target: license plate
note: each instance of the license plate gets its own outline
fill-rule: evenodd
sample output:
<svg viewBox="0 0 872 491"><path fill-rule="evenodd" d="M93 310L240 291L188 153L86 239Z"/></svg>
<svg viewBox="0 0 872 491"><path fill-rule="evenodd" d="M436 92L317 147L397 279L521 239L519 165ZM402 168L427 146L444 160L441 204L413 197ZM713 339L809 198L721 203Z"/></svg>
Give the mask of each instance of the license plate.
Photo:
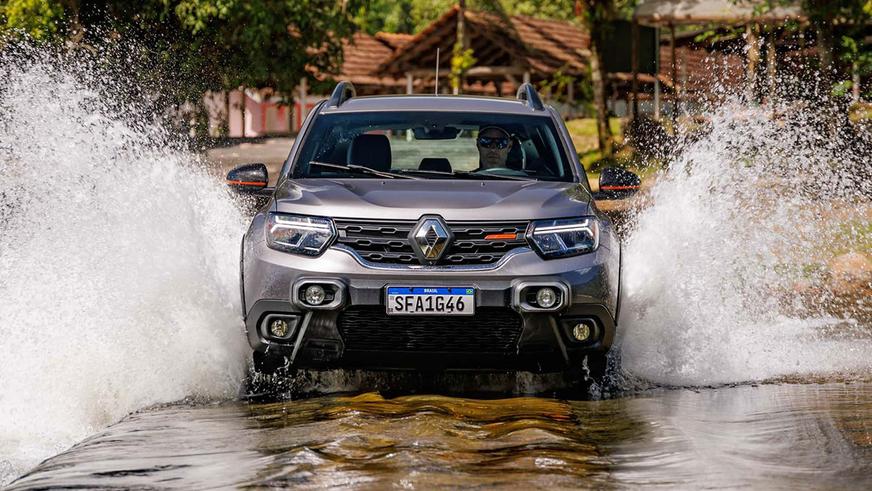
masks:
<svg viewBox="0 0 872 491"><path fill-rule="evenodd" d="M386 310L388 315L473 315L475 307L475 289L468 287L394 287L388 286L386 290Z"/></svg>

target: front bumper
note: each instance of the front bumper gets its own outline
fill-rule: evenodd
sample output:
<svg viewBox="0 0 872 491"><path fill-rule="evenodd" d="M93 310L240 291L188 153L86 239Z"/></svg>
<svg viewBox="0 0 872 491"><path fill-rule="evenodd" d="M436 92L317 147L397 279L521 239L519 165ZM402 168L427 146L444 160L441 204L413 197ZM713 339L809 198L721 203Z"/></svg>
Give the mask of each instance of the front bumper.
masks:
<svg viewBox="0 0 872 491"><path fill-rule="evenodd" d="M244 241L242 263L242 294L247 335L252 350L286 356L293 367L308 368L352 367L387 369L446 370L521 370L537 372L552 372L580 366L586 354L607 352L615 336L620 263L620 250L609 229L597 252L587 255L544 261L534 252L525 248L518 249L497 266L489 269L474 268L378 267L365 264L350 251L333 247L317 258L297 256L269 249L256 233L250 233ZM424 319L414 324L398 324L397 317L384 315L385 289L388 285L423 286L473 286L476 291L476 318L440 317ZM529 312L519 300L519 290L532 285L553 285L566 289L562 307L552 312ZM304 306L294 293L307 281L336 283L342 296L328 308L315 309ZM277 315L285 315L292 321L292 334L285 339L275 339L268 334L267 323ZM572 337L572 327L579 319L594 324L596 332L592 339L580 343ZM373 337L390 336L397 330L406 328L420 336L411 340L405 337L393 345L384 339L367 340L360 330L371 329ZM356 336L348 332L350 319L366 319L356 323ZM446 341L442 345L429 329L444 333ZM493 344L500 344L500 349L489 349ZM490 329L506 334L502 338Z"/></svg>

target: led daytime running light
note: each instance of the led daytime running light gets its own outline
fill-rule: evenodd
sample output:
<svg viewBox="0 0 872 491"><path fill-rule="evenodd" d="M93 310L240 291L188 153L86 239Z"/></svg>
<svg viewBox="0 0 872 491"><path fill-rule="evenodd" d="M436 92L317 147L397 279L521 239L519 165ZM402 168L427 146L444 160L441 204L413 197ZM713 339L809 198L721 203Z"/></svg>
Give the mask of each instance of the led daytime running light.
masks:
<svg viewBox="0 0 872 491"><path fill-rule="evenodd" d="M595 234L589 225L589 220L585 220L577 224L557 225L558 226L539 227L533 230L533 235L541 235L564 232L581 231L585 231L595 236Z"/></svg>

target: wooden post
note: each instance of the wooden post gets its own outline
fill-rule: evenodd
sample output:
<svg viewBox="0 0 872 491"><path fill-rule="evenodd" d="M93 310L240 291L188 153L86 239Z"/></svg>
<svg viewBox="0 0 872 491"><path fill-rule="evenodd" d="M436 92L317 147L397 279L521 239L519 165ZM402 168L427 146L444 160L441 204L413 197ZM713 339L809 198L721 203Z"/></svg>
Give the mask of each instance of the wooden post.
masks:
<svg viewBox="0 0 872 491"><path fill-rule="evenodd" d="M746 25L746 42L748 47L747 54L746 79L746 89L748 102L757 102L757 73L760 60L760 49L756 26L753 24Z"/></svg>
<svg viewBox="0 0 872 491"><path fill-rule="evenodd" d="M638 118L638 69L639 31L639 25L637 20L634 16L632 24L631 45L631 59L632 81L631 85L632 97L632 119L635 120Z"/></svg>
<svg viewBox="0 0 872 491"><path fill-rule="evenodd" d="M567 107L568 105L567 116L570 118L574 117L574 89L575 79L571 79L567 86Z"/></svg>
<svg viewBox="0 0 872 491"><path fill-rule="evenodd" d="M671 77L673 88L673 105L671 113L672 124L674 134L677 130L677 114L680 97L677 76L676 44L675 30L675 26L670 23L670 42L671 64Z"/></svg>
<svg viewBox="0 0 872 491"><path fill-rule="evenodd" d="M468 48L468 41L465 26L465 13L466 9L465 0L459 0L458 5L458 13L456 35L456 44L459 45L462 53ZM462 92L462 88L465 82L465 74L460 74L460 79L457 84L453 87L453 94L457 95Z"/></svg>
<svg viewBox="0 0 872 491"><path fill-rule="evenodd" d="M769 89L769 103L772 104L776 97L777 93L777 60L775 27L773 25L767 34L767 74Z"/></svg>
<svg viewBox="0 0 872 491"><path fill-rule="evenodd" d="M655 58L654 101L654 119L659 122L661 115L660 101L661 95L661 89L659 77L660 71L660 27L655 28Z"/></svg>
<svg viewBox="0 0 872 491"><path fill-rule="evenodd" d="M225 110L222 131L224 137L230 137L230 113L231 109L230 98L230 91L226 89L223 93L223 101Z"/></svg>
<svg viewBox="0 0 872 491"><path fill-rule="evenodd" d="M242 126L241 131L241 137L245 139L247 130L246 127L247 96L246 91L244 86L241 86L239 90L240 90L242 95L241 100L241 122Z"/></svg>
<svg viewBox="0 0 872 491"><path fill-rule="evenodd" d="M307 115L307 80L304 76L300 81L299 89L300 93L301 107L300 111L301 113L301 119L300 117L301 125L305 119Z"/></svg>

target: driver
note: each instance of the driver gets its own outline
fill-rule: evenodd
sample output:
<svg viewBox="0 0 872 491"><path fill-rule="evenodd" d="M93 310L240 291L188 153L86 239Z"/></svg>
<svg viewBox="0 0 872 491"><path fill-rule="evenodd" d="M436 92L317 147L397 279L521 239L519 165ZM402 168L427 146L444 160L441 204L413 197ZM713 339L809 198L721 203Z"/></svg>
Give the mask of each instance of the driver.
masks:
<svg viewBox="0 0 872 491"><path fill-rule="evenodd" d="M473 171L474 172L487 170L497 168L506 168L506 161L513 144L511 136L506 130L497 126L485 126L480 129L476 143L479 153L479 168Z"/></svg>

